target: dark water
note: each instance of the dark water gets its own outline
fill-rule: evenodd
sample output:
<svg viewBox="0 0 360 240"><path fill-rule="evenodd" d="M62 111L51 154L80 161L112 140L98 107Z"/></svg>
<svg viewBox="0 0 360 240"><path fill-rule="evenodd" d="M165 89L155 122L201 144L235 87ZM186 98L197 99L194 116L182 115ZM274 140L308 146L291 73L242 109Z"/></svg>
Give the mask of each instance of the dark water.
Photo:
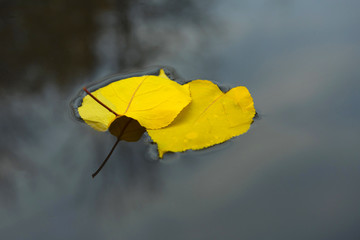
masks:
<svg viewBox="0 0 360 240"><path fill-rule="evenodd" d="M360 188L359 113L360 61L359 0L293 1L289 0L245 1L228 0L198 1L184 0L164 1L80 1L70 4L65 1L14 1L0 1L0 94L1 126L0 151L0 227L1 239L314 239L360 239ZM146 138L136 143L121 143L104 169L94 180L90 176L104 158L115 140L111 135L97 132L71 118L68 105L71 98L83 85L113 73L125 72L155 65L171 65L186 79L210 79L226 86L244 85L249 88L261 117L252 126L249 132L224 144L202 151L167 155L162 162L152 161L155 149L147 144Z"/></svg>

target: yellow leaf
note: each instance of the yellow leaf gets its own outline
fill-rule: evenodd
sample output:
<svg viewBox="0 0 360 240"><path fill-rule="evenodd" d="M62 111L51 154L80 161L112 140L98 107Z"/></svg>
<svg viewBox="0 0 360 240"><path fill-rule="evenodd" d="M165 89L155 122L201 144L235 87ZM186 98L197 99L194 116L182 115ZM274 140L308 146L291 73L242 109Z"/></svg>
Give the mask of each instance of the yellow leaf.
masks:
<svg viewBox="0 0 360 240"><path fill-rule="evenodd" d="M124 116L137 120L142 126L148 129L156 129L164 127L170 124L184 107L188 105L191 100L188 86L181 85L169 79L161 68L159 76L148 75L128 78L113 82L92 92L91 94L109 109L104 107L91 96L87 95L83 98L82 105L77 109L80 116L85 122L98 131L106 131L114 120L119 117ZM120 116L117 116L109 110L110 109Z"/></svg>
<svg viewBox="0 0 360 240"><path fill-rule="evenodd" d="M147 130L150 136L158 145L159 156L162 158L164 153L169 151L174 152L179 152L191 149L194 150L200 149L221 143L233 137L244 133L249 129L255 115L255 110L253 100L249 92L246 87L236 87L224 94L218 87L218 86L207 80L196 80L184 85L190 87L190 93L193 101L184 109L170 125L164 128L155 130Z"/></svg>

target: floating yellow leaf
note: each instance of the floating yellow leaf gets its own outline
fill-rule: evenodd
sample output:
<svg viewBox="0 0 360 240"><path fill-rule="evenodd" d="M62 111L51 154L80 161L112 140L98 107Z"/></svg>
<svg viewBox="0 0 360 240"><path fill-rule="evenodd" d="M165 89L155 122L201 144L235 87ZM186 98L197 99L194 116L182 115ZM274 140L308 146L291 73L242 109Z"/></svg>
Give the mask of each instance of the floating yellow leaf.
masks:
<svg viewBox="0 0 360 240"><path fill-rule="evenodd" d="M236 87L224 94L217 85L205 80L197 80L181 85L173 81L174 73L167 69L167 75L163 69L158 69L151 72L152 75L140 73L135 73L131 76L121 77L117 75L106 79L100 83L80 92L71 104L75 117L84 121L95 129L101 131L109 130L112 135L116 136L117 140L109 153L99 168L92 176L95 177L104 166L110 157L118 143L122 140L129 141L137 141L147 129L150 136L158 145L159 155L161 159L164 153L169 151L178 152L190 149L197 150L220 143L246 132L249 128L255 115L253 100L248 90L244 87Z"/></svg>
<svg viewBox="0 0 360 240"><path fill-rule="evenodd" d="M82 105L77 110L81 118L90 126L99 131L106 131L114 120L119 117L124 116L137 120L142 126L148 129L156 129L164 127L170 124L183 108L189 104L191 100L188 86L178 84L168 78L162 69L158 76L149 75L132 77L113 82L92 92L92 96L86 95L82 100Z"/></svg>
<svg viewBox="0 0 360 240"><path fill-rule="evenodd" d="M190 92L192 101L177 117L168 127L155 130L147 130L150 136L158 145L160 159L166 151L179 152L191 149L196 150L215 145L223 142L233 137L244 133L249 129L255 115L254 103L250 94L246 87L236 87L223 94L216 84L206 80L195 80L183 86L190 86Z"/></svg>

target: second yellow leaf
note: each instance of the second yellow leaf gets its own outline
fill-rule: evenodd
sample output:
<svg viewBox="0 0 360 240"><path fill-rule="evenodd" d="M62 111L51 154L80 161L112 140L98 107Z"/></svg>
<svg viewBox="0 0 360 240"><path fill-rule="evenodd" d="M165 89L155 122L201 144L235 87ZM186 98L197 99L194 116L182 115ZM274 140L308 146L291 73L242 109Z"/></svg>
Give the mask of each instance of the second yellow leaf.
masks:
<svg viewBox="0 0 360 240"><path fill-rule="evenodd" d="M244 133L249 129L255 115L255 110L253 100L249 92L246 87L236 87L225 93L220 90L216 84L206 80L195 80L185 85L189 86L192 101L177 117L170 125L164 128L155 130L147 130L150 136L158 145L160 159L166 151L179 152L191 149L196 150L215 145L223 142L233 137Z"/></svg>

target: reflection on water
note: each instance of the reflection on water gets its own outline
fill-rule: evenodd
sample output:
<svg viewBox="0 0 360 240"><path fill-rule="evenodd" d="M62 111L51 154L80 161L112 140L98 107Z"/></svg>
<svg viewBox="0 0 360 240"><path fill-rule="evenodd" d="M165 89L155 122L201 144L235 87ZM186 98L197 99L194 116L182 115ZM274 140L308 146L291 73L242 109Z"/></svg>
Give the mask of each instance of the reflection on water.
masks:
<svg viewBox="0 0 360 240"><path fill-rule="evenodd" d="M358 93L360 72L357 65L360 59L358 1L234 1L160 1L79 1L71 4L55 0L46 2L28 1L0 1L0 71L1 75L0 128L0 228L3 239L114 239L296 239L360 239L358 224L360 220L359 201L360 164L357 140L360 133L357 106L360 99ZM251 131L223 145L202 151L168 155L164 161L157 162L151 161L146 137L136 144L122 142L112 155L111 162L94 181L90 176L116 140L112 135L92 131L84 125L71 120L68 105L71 96L86 83L117 72L127 72L147 65L172 65L187 79L211 79L228 86L243 85L248 86L262 119L253 123Z"/></svg>
<svg viewBox="0 0 360 240"><path fill-rule="evenodd" d="M94 74L111 74L121 70L141 67L152 59L176 46L178 49L189 36L188 32L192 29L201 30L202 34L211 27L208 20L204 20L209 3L205 6L199 1L180 0L175 2L171 1L141 1L135 0L109 1L78 1L70 4L66 2L54 0L44 3L37 1L30 3L26 1L5 1L2 4L1 42L0 47L1 52L0 61L2 65L0 70L3 77L1 83L2 88L28 90L33 91L39 89L46 83L50 81L62 86L76 82L80 78L90 77Z"/></svg>

